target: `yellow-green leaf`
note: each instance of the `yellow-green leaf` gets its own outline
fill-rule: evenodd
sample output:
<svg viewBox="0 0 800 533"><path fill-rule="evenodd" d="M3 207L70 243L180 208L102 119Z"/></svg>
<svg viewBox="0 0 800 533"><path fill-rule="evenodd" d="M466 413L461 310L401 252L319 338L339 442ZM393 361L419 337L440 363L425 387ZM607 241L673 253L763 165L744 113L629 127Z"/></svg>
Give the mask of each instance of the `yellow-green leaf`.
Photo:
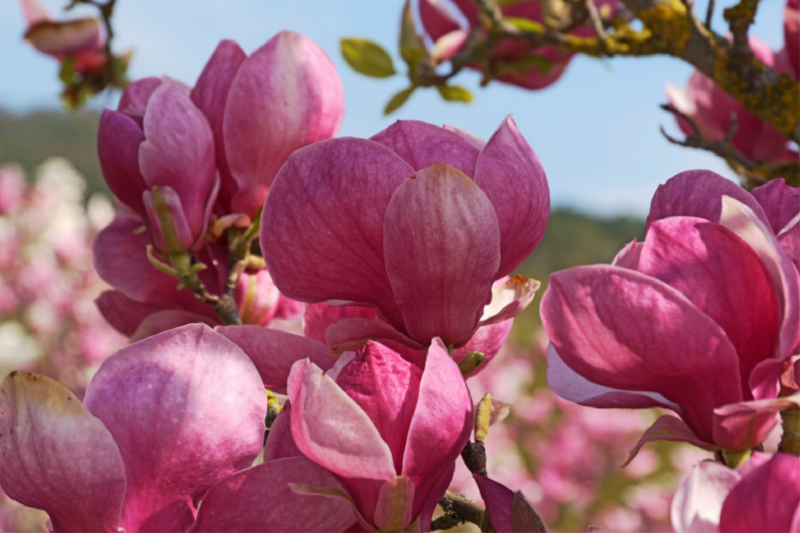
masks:
<svg viewBox="0 0 800 533"><path fill-rule="evenodd" d="M357 38L346 38L340 40L341 51L344 58L349 65L356 71L367 76L379 78L384 78L394 75L396 71L393 65L392 60L388 53L378 44L369 40Z"/></svg>
<svg viewBox="0 0 800 533"><path fill-rule="evenodd" d="M533 21L529 19L518 17L505 17L505 20L515 26L519 29L525 31L537 33L544 33L544 26L537 22Z"/></svg>
<svg viewBox="0 0 800 533"><path fill-rule="evenodd" d="M405 103L416 88L415 86L411 86L395 94L387 104L384 110L384 115L388 115L390 114L399 108Z"/></svg>
<svg viewBox="0 0 800 533"><path fill-rule="evenodd" d="M468 90L460 86L450 85L440 85L436 87L443 99L447 101L458 101L468 103L473 100L473 94Z"/></svg>

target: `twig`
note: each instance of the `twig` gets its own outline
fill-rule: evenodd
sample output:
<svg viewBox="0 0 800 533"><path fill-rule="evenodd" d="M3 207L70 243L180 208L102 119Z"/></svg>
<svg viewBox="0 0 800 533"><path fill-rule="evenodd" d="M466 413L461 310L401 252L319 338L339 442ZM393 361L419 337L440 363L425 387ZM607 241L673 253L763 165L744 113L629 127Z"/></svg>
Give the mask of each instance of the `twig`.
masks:
<svg viewBox="0 0 800 533"><path fill-rule="evenodd" d="M484 516L485 510L472 501L460 494L449 491L447 491L439 503L445 513L431 523L431 531L440 530L446 530L467 522L480 526Z"/></svg>
<svg viewBox="0 0 800 533"><path fill-rule="evenodd" d="M713 47L714 42L714 38L707 26L702 24L695 11L693 0L681 0L686 9L686 13L695 31Z"/></svg>
<svg viewBox="0 0 800 533"><path fill-rule="evenodd" d="M739 4L724 10L724 18L728 21L733 39L733 45L734 51L738 54L752 54L749 44L748 35L749 27L754 21L760 0L740 0Z"/></svg>
<svg viewBox="0 0 800 533"><path fill-rule="evenodd" d="M715 0L709 0L706 13L705 24L706 28L710 31L712 31L711 26L713 14L715 6Z"/></svg>
<svg viewBox="0 0 800 533"><path fill-rule="evenodd" d="M116 71L114 63L115 56L112 54L111 44L115 34L111 21L116 2L118 0L108 0L104 3L97 0L72 0L65 10L69 10L80 4L86 4L96 7L100 12L106 32L106 40L104 48L104 53L106 57L106 61L104 67L107 78L111 82L110 85L116 85Z"/></svg>
<svg viewBox="0 0 800 533"><path fill-rule="evenodd" d="M583 0L583 4L588 14L591 25L604 52L607 53L609 48L607 40L608 36L606 33L601 16L593 0Z"/></svg>
<svg viewBox="0 0 800 533"><path fill-rule="evenodd" d="M465 464L471 473L487 476L486 463L486 454L484 444L479 441L473 442L469 441L461 453L462 458Z"/></svg>

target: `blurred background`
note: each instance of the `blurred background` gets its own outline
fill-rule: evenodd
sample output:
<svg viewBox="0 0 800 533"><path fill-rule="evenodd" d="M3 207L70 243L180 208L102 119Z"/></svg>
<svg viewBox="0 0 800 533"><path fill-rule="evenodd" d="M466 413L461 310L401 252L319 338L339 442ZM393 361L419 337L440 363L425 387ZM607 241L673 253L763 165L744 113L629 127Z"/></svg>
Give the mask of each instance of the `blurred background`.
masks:
<svg viewBox="0 0 800 533"><path fill-rule="evenodd" d="M555 531L586 531L591 524L605 531L670 531L668 513L670 497L685 471L705 454L671 442L647 446L628 468L621 468L629 450L657 413L646 411L591 410L558 400L546 387L543 350L546 345L538 318L538 304L551 272L577 265L609 262L627 241L644 238L644 221L655 187L680 171L705 167L735 180L724 162L710 154L669 144L658 131L660 125L677 134L672 117L659 109L667 82L683 87L693 69L671 57L597 59L575 56L563 77L548 89L534 92L495 83L480 89L478 73L464 72L456 80L476 95L472 104L444 103L434 90L417 91L400 111L386 118L381 111L392 94L405 87L403 76L378 81L354 73L340 57L339 38L353 36L370 38L395 53L402 3L398 0L294 1L246 0L118 0L114 16L114 51L133 50L128 78L167 75L192 85L220 38L234 38L249 54L282 29L294 30L314 39L332 58L345 87L346 113L340 135L369 137L399 119L420 119L437 124L452 124L487 138L509 113L543 163L551 188L553 211L544 241L518 272L544 282L536 300L517 321L502 356L471 383L476 400L486 391L511 404L510 416L491 430L488 442L491 475L514 489L521 489ZM61 110L57 62L24 43L25 22L17 0L0 0L0 289L0 375L18 367L52 375L81 395L96 365L127 342L98 315L92 300L106 287L91 268L91 239L112 218L114 209L100 173L95 147L99 109L116 106L118 94L102 94L77 115ZM776 50L783 45L781 0L764 0L752 32ZM45 530L43 514L25 510L6 499L0 505L0 531ZM81 6L65 15L66 0L42 0L56 19L97 15L95 10ZM458 472L453 486L474 499L479 497L465 470ZM722 10L735 2L717 2L717 30L723 29ZM696 10L704 12L706 2L699 1Z"/></svg>

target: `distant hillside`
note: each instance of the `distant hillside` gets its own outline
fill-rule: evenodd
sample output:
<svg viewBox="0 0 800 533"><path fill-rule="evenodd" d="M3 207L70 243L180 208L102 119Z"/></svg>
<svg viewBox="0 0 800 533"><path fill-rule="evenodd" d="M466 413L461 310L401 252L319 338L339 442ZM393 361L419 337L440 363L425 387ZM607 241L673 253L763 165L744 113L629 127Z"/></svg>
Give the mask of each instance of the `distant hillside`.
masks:
<svg viewBox="0 0 800 533"><path fill-rule="evenodd" d="M525 330L538 324L538 304L550 273L581 264L608 263L623 246L635 237L641 240L644 235L644 221L630 218L602 218L560 208L552 213L543 242L517 270L523 275L541 280L544 284L534 303L517 326L517 331L524 335ZM56 111L44 111L18 116L0 110L0 164L7 162L21 163L30 177L37 165L49 157L59 155L71 160L88 182L88 193L107 189L102 178L95 148L99 113L91 111L72 116Z"/></svg>
<svg viewBox="0 0 800 533"><path fill-rule="evenodd" d="M61 156L70 160L87 181L87 194L107 189L102 177L96 152L96 142L99 113L95 111L85 111L77 115L69 115L62 111L39 111L24 115L16 115L0 109L0 165L11 162L20 163L30 180L36 167L49 157Z"/></svg>

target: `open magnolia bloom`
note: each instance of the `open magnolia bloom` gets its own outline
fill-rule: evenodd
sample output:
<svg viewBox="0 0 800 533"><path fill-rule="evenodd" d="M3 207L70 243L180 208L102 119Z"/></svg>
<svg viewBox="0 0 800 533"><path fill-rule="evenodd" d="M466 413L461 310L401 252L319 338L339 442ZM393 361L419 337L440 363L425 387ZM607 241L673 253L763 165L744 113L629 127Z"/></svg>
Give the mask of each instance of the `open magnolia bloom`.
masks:
<svg viewBox="0 0 800 533"><path fill-rule="evenodd" d="M297 483L292 487L300 494L318 494L346 502L356 509L361 526L368 530L399 531L407 528L419 531L429 531L432 512L452 479L456 460L468 440L473 418L472 401L460 371L439 339L434 339L422 370L378 343L370 343L350 354L327 373L308 360L298 361L292 368L288 386L291 412L281 413L272 430L284 435L267 445L266 459L274 460L279 456L303 455L335 474L343 487Z"/></svg>
<svg viewBox="0 0 800 533"><path fill-rule="evenodd" d="M167 332L127 347L105 361L89 385L83 404L63 386L48 378L21 372L11 373L0 387L0 485L12 499L48 512L53 532L142 531L219 531L341 531L355 520L349 506L337 501L313 501L321 513L307 511L309 498L292 493L288 483L337 483L330 473L302 457L249 467L262 448L267 399L257 371L246 355L234 344L203 325L191 325ZM269 508L276 502L281 502L279 513ZM265 504L253 505L254 494ZM199 515L196 506L204 498Z"/></svg>
<svg viewBox="0 0 800 533"><path fill-rule="evenodd" d="M777 398L782 383L786 381L800 344L800 282L797 270L776 236L761 205L751 194L710 171L688 171L675 176L659 188L652 201L645 242L631 242L610 265L583 266L555 273L542 303L542 321L552 344L548 350L548 384L563 398L593 407L668 407L681 416L662 416L645 434L640 444L657 439L684 440L709 449L746 450L759 445L778 421L778 412L795 404L792 398Z"/></svg>
<svg viewBox="0 0 800 533"><path fill-rule="evenodd" d="M529 302L538 283L516 277L497 291L503 303L484 319L484 307L491 302L493 283L511 272L541 241L549 214L548 184L538 159L509 116L486 143L465 132L414 121L400 121L370 139L343 138L320 142L295 152L280 171L268 195L262 215L261 244L267 265L277 287L288 297L310 303L322 302L373 307L379 320L355 318L338 322L335 334L328 330L329 342L345 349L366 339L390 339L418 350L426 348L436 336L451 348L465 345L480 326L510 318Z"/></svg>
<svg viewBox="0 0 800 533"><path fill-rule="evenodd" d="M756 453L735 471L716 462L704 461L695 466L680 485L673 499L671 510L672 525L677 533L746 533L753 532L800 533L800 458L791 454L779 452L772 456Z"/></svg>

